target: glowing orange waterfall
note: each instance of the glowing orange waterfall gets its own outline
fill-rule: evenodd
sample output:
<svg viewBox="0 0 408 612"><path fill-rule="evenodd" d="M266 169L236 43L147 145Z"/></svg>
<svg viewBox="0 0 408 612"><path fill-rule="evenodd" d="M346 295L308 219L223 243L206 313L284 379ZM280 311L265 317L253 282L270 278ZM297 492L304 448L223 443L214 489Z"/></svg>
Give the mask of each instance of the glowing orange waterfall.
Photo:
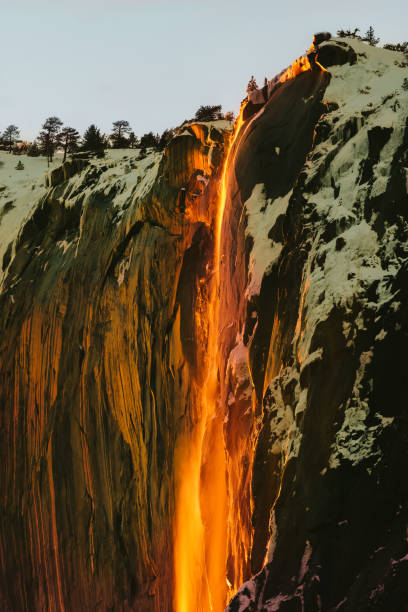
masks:
<svg viewBox="0 0 408 612"><path fill-rule="evenodd" d="M241 113L237 120L225 160L221 177L219 202L214 227L214 273L208 308L207 362L202 366L206 368L204 385L193 389L192 405L196 407L195 421L192 430L179 437L175 455L176 491L176 505L174 539L175 586L175 612L221 612L225 607L228 591L226 576L227 534L227 506L226 465L223 434L223 416L217 408L217 401L219 396L218 381L218 331L220 288L221 232L227 194L227 178L235 142L243 122Z"/></svg>
<svg viewBox="0 0 408 612"><path fill-rule="evenodd" d="M232 588L238 586L229 584L227 580L227 549L230 508L229 509L226 473L227 465L223 432L224 413L220 405L219 373L220 355L219 336L220 302L222 295L220 284L220 265L224 248L222 230L230 174L240 142L257 115L248 120L243 131L243 107L235 125L226 156L221 176L218 204L214 226L214 271L207 305L203 303L205 296L198 300L199 306L196 310L196 328L207 331L201 339L206 348L206 363L201 365L205 371L202 384L193 386L191 397L191 427L178 437L175 454L175 476L176 498L174 533L174 612L222 612L225 608L227 597L232 595ZM294 62L280 77L281 84L312 68L308 58L304 56ZM206 325L202 320L203 316L209 318Z"/></svg>

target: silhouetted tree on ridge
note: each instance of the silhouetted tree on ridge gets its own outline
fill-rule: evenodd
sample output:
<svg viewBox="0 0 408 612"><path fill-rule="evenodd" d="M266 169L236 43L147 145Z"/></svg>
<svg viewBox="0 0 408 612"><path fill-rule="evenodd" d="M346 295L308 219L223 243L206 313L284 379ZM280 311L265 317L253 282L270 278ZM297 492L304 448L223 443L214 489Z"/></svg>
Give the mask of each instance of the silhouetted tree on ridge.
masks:
<svg viewBox="0 0 408 612"><path fill-rule="evenodd" d="M154 132L150 132L143 135L140 140L140 145L141 149L151 148L155 148L158 146L160 139L159 135L154 135Z"/></svg>
<svg viewBox="0 0 408 612"><path fill-rule="evenodd" d="M112 147L115 148L126 148L128 145L128 140L125 135L131 133L131 128L129 122L125 120L119 120L114 122L113 123L113 128L111 137Z"/></svg>
<svg viewBox="0 0 408 612"><path fill-rule="evenodd" d="M66 158L67 152L72 152L76 150L78 146L78 142L80 138L80 136L77 130L71 127L64 127L58 135L58 143L64 151L63 162L65 162Z"/></svg>
<svg viewBox="0 0 408 612"><path fill-rule="evenodd" d="M167 146L174 136L175 130L173 129L165 129L159 139L158 146L159 149L162 150Z"/></svg>
<svg viewBox="0 0 408 612"><path fill-rule="evenodd" d="M58 144L58 135L61 127L63 123L57 116L52 116L47 118L43 125L39 136L40 148L42 154L46 155L48 164L52 162L54 153L56 148Z"/></svg>
<svg viewBox="0 0 408 612"><path fill-rule="evenodd" d="M194 121L214 121L223 118L221 110L223 105L201 105L195 114Z"/></svg>
<svg viewBox="0 0 408 612"><path fill-rule="evenodd" d="M337 30L337 36L341 38L348 37L361 39L361 38L357 33L361 30L357 27L353 30L349 29L345 30L341 29Z"/></svg>
<svg viewBox="0 0 408 612"><path fill-rule="evenodd" d="M134 131L131 131L129 134L128 143L129 147L133 149L133 148L137 148L139 146L140 142L136 135L135 135Z"/></svg>
<svg viewBox="0 0 408 612"><path fill-rule="evenodd" d="M376 46L380 40L380 38L375 37L374 27L370 26L362 40L369 43L370 46Z"/></svg>
<svg viewBox="0 0 408 612"><path fill-rule="evenodd" d="M20 134L20 131L16 125L12 124L11 123L4 131L2 135L2 138L9 148L9 152L11 153L14 142L16 141Z"/></svg>
<svg viewBox="0 0 408 612"><path fill-rule="evenodd" d="M247 93L258 89L258 86L255 79L253 75L252 75L248 83L246 91L247 91Z"/></svg>
<svg viewBox="0 0 408 612"><path fill-rule="evenodd" d="M106 147L106 143L104 138L100 131L95 124L91 124L87 129L84 134L82 141L82 150L86 151L90 151L99 154L103 154L104 150Z"/></svg>
<svg viewBox="0 0 408 612"><path fill-rule="evenodd" d="M388 43L384 45L384 49L392 50L393 51L397 51L405 53L408 49L408 41L405 42L392 44L393 43Z"/></svg>

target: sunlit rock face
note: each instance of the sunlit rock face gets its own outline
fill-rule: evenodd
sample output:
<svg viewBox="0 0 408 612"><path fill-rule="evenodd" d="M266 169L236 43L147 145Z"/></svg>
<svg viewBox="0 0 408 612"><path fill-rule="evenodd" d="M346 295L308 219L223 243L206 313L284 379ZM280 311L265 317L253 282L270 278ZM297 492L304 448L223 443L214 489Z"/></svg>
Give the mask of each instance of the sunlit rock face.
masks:
<svg viewBox="0 0 408 612"><path fill-rule="evenodd" d="M402 610L407 600L407 483L408 425L405 414L404 377L407 367L407 241L408 93L403 86L407 65L403 54L377 49L356 40L330 40L324 35L319 46L272 80L244 106L233 136L230 122L184 124L163 153L111 152L104 160L79 156L50 171L45 180L21 187L0 185L0 451L0 602L6 611L102 610L172 612L277 612Z"/></svg>
<svg viewBox="0 0 408 612"><path fill-rule="evenodd" d="M34 204L3 260L3 281L0 299L0 426L2 462L0 468L1 561L0 606L2 610L167 610L172 610L173 584L174 445L181 428L188 428L193 408L189 400L192 381L199 377L205 346L197 348L195 312L198 288L207 278L215 200L211 183L213 170L218 168L231 125L227 122L185 127L163 154L152 152L142 159L133 151L112 152L106 159L92 159L69 162L49 173L41 199ZM206 206L198 213L194 208L195 193L189 187L190 180L206 185ZM18 193L14 205L19 207Z"/></svg>
<svg viewBox="0 0 408 612"><path fill-rule="evenodd" d="M407 61L402 54L374 48L355 40L323 42L316 60L330 71L324 76L305 72L274 92L243 138L235 165L235 177L247 215L247 234L254 242L249 254L248 317L243 338L249 352L249 365L259 413L252 473L253 533L251 552L253 578L245 583L229 604L228 612L399 610L407 606L407 536L408 488L405 473L408 462L408 429L404 381L407 368L407 260L408 92L402 87ZM318 111L320 92L324 97Z"/></svg>

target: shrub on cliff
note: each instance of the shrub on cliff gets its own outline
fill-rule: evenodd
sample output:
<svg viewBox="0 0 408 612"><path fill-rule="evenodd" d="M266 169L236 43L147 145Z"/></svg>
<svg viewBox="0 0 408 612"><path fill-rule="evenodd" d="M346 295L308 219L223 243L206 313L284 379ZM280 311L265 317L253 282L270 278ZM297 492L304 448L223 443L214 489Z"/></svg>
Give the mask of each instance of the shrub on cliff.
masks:
<svg viewBox="0 0 408 612"><path fill-rule="evenodd" d="M407 42L393 44L389 43L384 45L384 49L385 49L396 51L403 52L405 53L408 49L408 41L405 41Z"/></svg>
<svg viewBox="0 0 408 612"><path fill-rule="evenodd" d="M372 46L376 46L381 38L375 36L374 28L371 25L363 37L357 34L360 31L358 27L353 30L349 29L341 29L337 30L337 36L341 38L347 37L356 38L365 42L367 42Z"/></svg>
<svg viewBox="0 0 408 612"><path fill-rule="evenodd" d="M248 83L246 90L247 93L254 91L258 89L258 86L256 81L253 75L252 75Z"/></svg>
<svg viewBox="0 0 408 612"><path fill-rule="evenodd" d="M353 30L347 29L346 30L342 29L337 30L337 36L341 38L348 37L361 39L361 38L357 33L360 31L358 27Z"/></svg>
<svg viewBox="0 0 408 612"><path fill-rule="evenodd" d="M153 132L150 132L143 135L140 140L140 146L143 151L143 149L152 148L157 148L159 144L160 138L158 134L154 136Z"/></svg>
<svg viewBox="0 0 408 612"><path fill-rule="evenodd" d="M40 154L40 150L38 145L36 141L35 141L27 145L27 155L31 157L38 157Z"/></svg>
<svg viewBox="0 0 408 612"><path fill-rule="evenodd" d="M195 114L194 121L213 121L218 120L223 118L221 110L223 105L201 105Z"/></svg>
<svg viewBox="0 0 408 612"><path fill-rule="evenodd" d="M376 37L375 34L374 29L371 25L362 39L362 40L369 43L369 45L373 46L377 45L380 39L381 38Z"/></svg>

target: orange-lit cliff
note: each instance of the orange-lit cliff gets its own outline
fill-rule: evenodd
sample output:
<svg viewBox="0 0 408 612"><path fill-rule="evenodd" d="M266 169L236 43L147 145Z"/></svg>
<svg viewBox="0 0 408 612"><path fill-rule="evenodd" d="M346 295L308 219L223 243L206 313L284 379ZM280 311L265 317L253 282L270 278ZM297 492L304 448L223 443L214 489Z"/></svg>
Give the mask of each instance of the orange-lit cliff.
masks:
<svg viewBox="0 0 408 612"><path fill-rule="evenodd" d="M402 54L371 48L356 39L332 41L325 34L292 66L248 96L234 127L229 121L184 124L163 152L128 152L100 159L80 155L48 173L45 184L0 207L2 273L0 300L0 608L8 612L79 611L98 610L164 612L328 611L397 610L406 599L406 534L408 491L399 467L407 464L408 425L404 407L407 332L407 220L408 123ZM22 210L17 230L7 230L7 218L17 219Z"/></svg>

